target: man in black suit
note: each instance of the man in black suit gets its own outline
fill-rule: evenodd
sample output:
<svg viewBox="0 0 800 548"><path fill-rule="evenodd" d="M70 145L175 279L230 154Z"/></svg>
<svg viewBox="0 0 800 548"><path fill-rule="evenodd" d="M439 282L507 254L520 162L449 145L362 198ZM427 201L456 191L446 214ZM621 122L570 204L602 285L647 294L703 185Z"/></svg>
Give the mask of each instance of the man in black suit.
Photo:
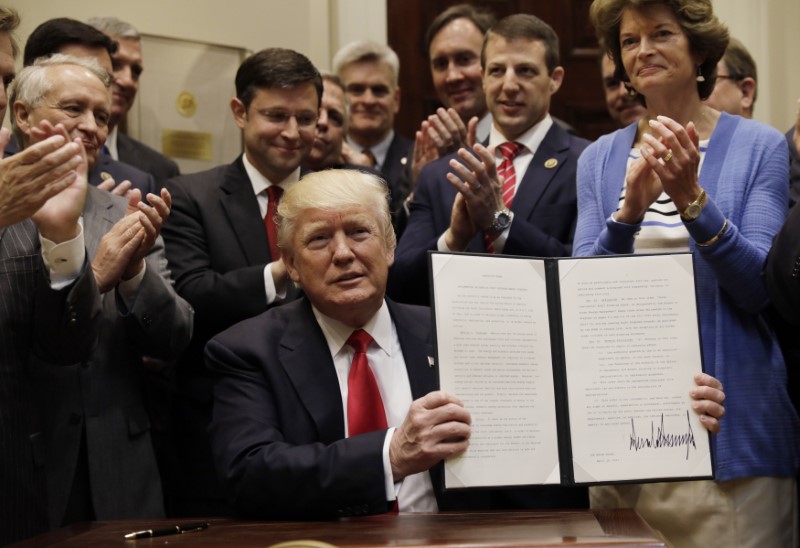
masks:
<svg viewBox="0 0 800 548"><path fill-rule="evenodd" d="M486 252L534 256L569 256L577 214L576 176L577 158L589 142L573 136L553 121L549 114L550 98L560 87L565 71L558 64L558 38L551 27L534 16L518 14L503 19L489 30L484 41L482 56L485 95L494 121L487 148L479 144L432 162L422 170L407 226L399 243L395 262L391 270L388 294L399 301L425 304L429 303L427 250ZM509 172L502 181L497 171L512 166L514 170L513 182ZM513 148L515 152L505 159L502 148Z"/></svg>
<svg viewBox="0 0 800 548"><path fill-rule="evenodd" d="M67 18L56 18L44 22L33 31L26 42L23 58L23 66L29 66L38 58L60 53L93 58L111 75L113 71L111 55L117 51L117 44L107 36L93 27L79 21ZM158 189L152 175L125 163L115 160L104 151L105 141L96 146L90 143L86 150L89 163L89 184L111 190L117 183L116 194L123 194L130 188L138 188L144 198L150 193L157 193Z"/></svg>
<svg viewBox="0 0 800 548"><path fill-rule="evenodd" d="M211 379L203 364L203 348L208 339L236 322L255 315L295 295L277 247L274 213L281 193L299 179L301 165L312 146L322 90L320 74L306 57L291 50L272 48L256 53L243 62L236 74L236 97L230 101L234 120L243 131L244 153L232 163L203 172L179 177L167 183L173 199L172 213L163 230L169 263L179 292L195 309L195 330L190 348L179 364L174 422L176 445L181 466L174 476L179 481L172 489L177 498L175 512L181 514L206 515L228 511L214 476L206 430L211 411Z"/></svg>
<svg viewBox="0 0 800 548"><path fill-rule="evenodd" d="M88 19L87 23L117 42L117 50L112 53L113 71L113 101L109 135L106 144L110 156L114 159L136 167L152 175L160 189L168 180L180 174L178 165L171 159L124 133L119 132L119 125L124 120L133 104L139 87L139 79L144 69L143 64L140 34L135 27L114 17L96 17Z"/></svg>
<svg viewBox="0 0 800 548"><path fill-rule="evenodd" d="M214 389L214 409L210 432L217 471L239 515L259 519L304 519L342 517L388 512L396 503L400 512L475 509L584 507L589 503L582 491L558 486L441 492L441 460L465 452L470 434L470 415L456 396L437 390L437 372L431 365L431 316L428 308L394 303L384 297L388 269L393 259L395 241L383 183L375 176L352 170L329 170L308 175L288 191L280 207L279 241L290 276L306 296L239 323L213 338L206 347L207 366L219 376ZM720 384L710 377L703 380L703 396L721 400ZM702 412L718 417L722 409L716 402L701 402Z"/></svg>
<svg viewBox="0 0 800 548"><path fill-rule="evenodd" d="M0 545L5 545L45 531L48 527L44 453L40 417L36 406L34 385L30 375L30 360L34 355L61 365L83 360L92 347L99 310L99 295L87 257L83 230L79 223L86 193L86 157L80 140L72 140L63 127L42 123L37 131L53 133L21 153L0 160L0 441ZM0 120L4 119L7 103L7 85L14 77L17 46L12 33L20 21L15 11L0 6ZM9 143L10 133L5 128L0 131L0 151Z"/></svg>
<svg viewBox="0 0 800 548"><path fill-rule="evenodd" d="M369 41L356 41L342 47L333 57L333 70L341 79L349 100L350 112L347 135L347 144L357 151L366 153L374 159L373 167L381 172L390 186L392 211L396 211L405 198L400 183L406 165L411 159L407 156L413 141L393 131L394 121L400 107L400 89L398 85L399 60L395 52L387 46Z"/></svg>

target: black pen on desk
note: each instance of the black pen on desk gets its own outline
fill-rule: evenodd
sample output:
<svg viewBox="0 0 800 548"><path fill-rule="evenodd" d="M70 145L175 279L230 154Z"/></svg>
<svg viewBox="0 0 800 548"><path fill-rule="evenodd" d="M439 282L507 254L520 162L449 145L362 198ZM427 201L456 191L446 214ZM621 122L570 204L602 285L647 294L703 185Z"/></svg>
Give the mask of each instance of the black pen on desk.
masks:
<svg viewBox="0 0 800 548"><path fill-rule="evenodd" d="M143 530L129 533L124 535L124 539L129 540L170 535L200 531L205 529L210 525L206 522L197 522L180 525L177 525L163 528Z"/></svg>

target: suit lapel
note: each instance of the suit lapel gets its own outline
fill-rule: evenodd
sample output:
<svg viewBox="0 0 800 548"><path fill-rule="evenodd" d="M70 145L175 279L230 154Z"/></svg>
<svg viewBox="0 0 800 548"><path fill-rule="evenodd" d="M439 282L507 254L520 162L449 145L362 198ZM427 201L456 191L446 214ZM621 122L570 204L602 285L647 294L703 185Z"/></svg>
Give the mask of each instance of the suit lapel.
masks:
<svg viewBox="0 0 800 548"><path fill-rule="evenodd" d="M569 149L569 139L567 134L555 121L539 146L518 186L511 208L514 214L526 219L530 217L542 195L555 178L567 158Z"/></svg>
<svg viewBox="0 0 800 548"><path fill-rule="evenodd" d="M438 388L438 379L436 369L428 364L433 355L431 343L431 326L429 322L423 324L410 317L403 308L387 298L387 303L396 328L409 378L413 401Z"/></svg>
<svg viewBox="0 0 800 548"><path fill-rule="evenodd" d="M83 212L84 222L84 236L87 249L90 260L94 258L99 246L100 240L124 214L125 210L114 212L114 197L108 192L89 187Z"/></svg>
<svg viewBox="0 0 800 548"><path fill-rule="evenodd" d="M250 265L270 263L272 259L270 255L266 231L260 212L257 199L253 192L253 188L240 157L229 167L221 186L222 196L221 205Z"/></svg>
<svg viewBox="0 0 800 548"><path fill-rule="evenodd" d="M287 314L290 319L285 332L279 343L278 355L282 366L291 380L300 399L317 426L320 442L331 443L344 438L345 431L341 392L334 365L324 336L313 314L309 301L304 298L284 306L296 308L297 314Z"/></svg>
<svg viewBox="0 0 800 548"><path fill-rule="evenodd" d="M139 158L138 152L132 143L129 137L118 131L117 138L117 150L120 161L133 165L137 165Z"/></svg>
<svg viewBox="0 0 800 548"><path fill-rule="evenodd" d="M94 169L88 174L88 181L90 185L95 186L99 185L103 180L112 175L109 171L109 165L112 159L109 155L101 153L98 156ZM103 177L103 173L107 173L107 177ZM116 183L120 183L122 181L115 181Z"/></svg>

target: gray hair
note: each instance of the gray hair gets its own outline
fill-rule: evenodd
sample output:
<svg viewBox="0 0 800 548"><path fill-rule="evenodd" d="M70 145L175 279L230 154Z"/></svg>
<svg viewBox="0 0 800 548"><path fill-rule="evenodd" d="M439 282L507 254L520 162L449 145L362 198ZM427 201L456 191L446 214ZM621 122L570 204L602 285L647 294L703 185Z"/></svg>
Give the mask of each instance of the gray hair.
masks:
<svg viewBox="0 0 800 548"><path fill-rule="evenodd" d="M108 17L93 17L86 20L86 23L107 35L116 38L120 38L131 39L139 41L141 37L138 31L134 26L115 17L110 16Z"/></svg>
<svg viewBox="0 0 800 548"><path fill-rule="evenodd" d="M283 250L292 250L292 238L295 232L297 219L302 212L309 209L320 209L326 211L340 211L346 208L356 206L364 206L373 212L381 228L387 250L394 251L396 244L396 236L392 226L388 203L388 188L386 182L377 176L357 170L339 169L329 169L310 173L289 188L284 195L278 207L278 245Z"/></svg>
<svg viewBox="0 0 800 548"><path fill-rule="evenodd" d="M27 105L31 108L37 108L43 100L46 94L53 89L53 80L47 76L47 68L54 66L67 65L75 65L86 69L99 79L106 89L110 89L112 79L108 73L94 58L80 57L60 53L47 57L41 57L35 60L33 64L25 67L18 73L12 84L9 101L9 105L13 105L18 101ZM16 121L16 116L11 115L12 129L19 142L22 142L22 135Z"/></svg>
<svg viewBox="0 0 800 548"><path fill-rule="evenodd" d="M383 44L371 41L354 41L342 47L335 55L332 62L333 70L338 76L342 77L342 71L349 65L358 62L366 62L375 61L385 63L390 69L392 74L393 86L396 88L398 84L400 65L399 59L396 53L389 47Z"/></svg>

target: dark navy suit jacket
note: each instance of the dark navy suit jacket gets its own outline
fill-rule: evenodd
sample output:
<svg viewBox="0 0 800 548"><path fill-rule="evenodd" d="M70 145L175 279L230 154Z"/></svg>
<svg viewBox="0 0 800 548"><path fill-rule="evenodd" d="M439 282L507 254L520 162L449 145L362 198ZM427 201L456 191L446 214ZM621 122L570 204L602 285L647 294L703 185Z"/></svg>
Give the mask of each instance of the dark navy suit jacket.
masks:
<svg viewBox="0 0 800 548"><path fill-rule="evenodd" d="M152 175L126 163L114 160L110 155L101 153L93 169L89 174L89 183L94 186L98 186L101 182L110 176L118 184L128 179L132 184L132 188L138 188L142 193L142 198L145 199L148 193L157 193L160 187L157 187L155 180Z"/></svg>
<svg viewBox="0 0 800 548"><path fill-rule="evenodd" d="M570 256L577 214L576 174L578 157L590 142L572 135L554 123L537 150L525 174L520 179L511 209L515 215L502 253L508 255L551 257ZM447 180L450 159L459 159L454 153L432 162L422 170L411 208L411 214L397 248L394 265L390 268L388 295L397 301L427 305L429 301L427 254L429 250L436 250L439 237L449 228L452 208L457 191ZM470 243L466 252L487 253L483 237L479 232Z"/></svg>
<svg viewBox="0 0 800 548"><path fill-rule="evenodd" d="M387 511L382 455L385 429L346 438L339 384L328 346L306 297L243 321L213 338L206 347L206 365L219 376L214 386L214 411L209 433L217 472L238 514L263 519L302 519L373 514ZM440 510L534 508L585 508L588 504L585 488L539 487L441 492L441 466L430 470ZM431 317L429 308L398 304L387 300L406 364L413 400L438 388L437 372L427 364L431 351Z"/></svg>

